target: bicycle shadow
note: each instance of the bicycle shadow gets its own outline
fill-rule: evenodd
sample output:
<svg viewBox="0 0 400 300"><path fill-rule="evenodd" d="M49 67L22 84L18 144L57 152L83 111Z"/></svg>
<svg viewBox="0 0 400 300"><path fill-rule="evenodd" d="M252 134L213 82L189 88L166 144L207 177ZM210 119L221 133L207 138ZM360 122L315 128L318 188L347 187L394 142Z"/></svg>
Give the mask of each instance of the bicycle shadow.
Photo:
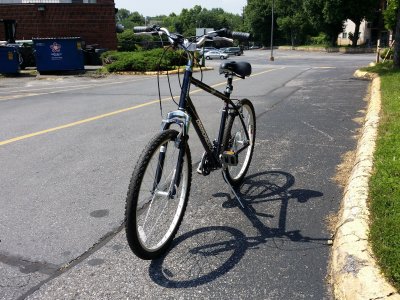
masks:
<svg viewBox="0 0 400 300"><path fill-rule="evenodd" d="M248 249L256 249L258 245L264 244L271 240L281 238L297 243L316 244L322 247L328 245L329 238L319 238L303 236L299 230L286 231L286 223L289 204L293 199L303 204L311 199L323 196L322 192L304 189L289 189L295 184L295 179L291 174L280 171L273 171L254 174L247 177L241 188L237 192L242 199L245 208L241 207L233 196L227 193L219 193L212 195L218 198L226 198L222 205L226 210L237 206L258 232L258 236L247 236L239 229L227 226L209 226L187 232L174 240L173 246L169 253L157 260L153 260L149 267L149 275L154 282L161 286L169 288L187 288L199 286L213 281L232 270L240 261ZM266 213L254 207L264 203L280 202L277 214L278 216L277 226L272 228L265 225L264 220L276 217ZM274 242L275 248L279 246Z"/></svg>

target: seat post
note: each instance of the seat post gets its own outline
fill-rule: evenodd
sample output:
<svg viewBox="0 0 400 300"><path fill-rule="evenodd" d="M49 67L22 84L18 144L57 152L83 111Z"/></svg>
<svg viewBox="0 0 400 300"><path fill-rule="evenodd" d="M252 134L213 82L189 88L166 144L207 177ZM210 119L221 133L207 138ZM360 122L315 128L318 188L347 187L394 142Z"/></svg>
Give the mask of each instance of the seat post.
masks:
<svg viewBox="0 0 400 300"><path fill-rule="evenodd" d="M226 74L227 80L227 85L224 93L229 99L230 97L230 96L233 90L233 84L232 86L233 79L233 75L231 74Z"/></svg>

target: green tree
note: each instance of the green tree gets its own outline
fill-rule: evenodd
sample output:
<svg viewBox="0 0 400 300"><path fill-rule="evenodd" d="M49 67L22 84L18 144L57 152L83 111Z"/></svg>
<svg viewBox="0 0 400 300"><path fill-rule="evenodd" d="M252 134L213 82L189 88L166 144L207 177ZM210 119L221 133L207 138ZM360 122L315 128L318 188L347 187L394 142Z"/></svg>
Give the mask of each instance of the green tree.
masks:
<svg viewBox="0 0 400 300"><path fill-rule="evenodd" d="M183 32L183 28L179 15L174 14L176 13L172 13L168 16L164 16L164 17L162 20L162 26L167 28L172 32L179 32L179 33Z"/></svg>
<svg viewBox="0 0 400 300"><path fill-rule="evenodd" d="M394 55L394 63L395 67L400 68L400 1L398 0L397 5L397 22L395 32L395 36Z"/></svg>
<svg viewBox="0 0 400 300"><path fill-rule="evenodd" d="M276 12L278 16L276 21L278 26L279 31L281 31L284 36L286 36L292 46L300 42L304 42L304 38L306 33L310 31L310 24L307 17L304 12L303 7L303 0L288 0L286 1L276 1Z"/></svg>
<svg viewBox="0 0 400 300"><path fill-rule="evenodd" d="M117 21L122 24L125 28L126 29L130 29L130 30L135 26L140 26L144 25L145 21L145 18L138 12L131 12L127 9L121 8L122 9L118 9L118 11L116 15Z"/></svg>
<svg viewBox="0 0 400 300"><path fill-rule="evenodd" d="M394 31L394 38L395 42L394 47L394 63L395 67L400 68L400 0L388 0L386 10L383 12L385 24L386 29Z"/></svg>
<svg viewBox="0 0 400 300"><path fill-rule="evenodd" d="M122 8L120 10L119 8L116 14L116 16L117 20L121 21L122 20L127 19L131 13L129 10Z"/></svg>
<svg viewBox="0 0 400 300"><path fill-rule="evenodd" d="M346 14L345 3L349 0L275 0L276 23L282 36L286 36L292 45L299 41L305 41L306 35L316 35L321 31L327 36L327 40L331 45L335 45L339 34L343 29L344 20L347 19ZM248 0L248 4L245 9L245 23L254 35L255 39L261 41L263 45L268 45L270 39L271 23L272 0Z"/></svg>
<svg viewBox="0 0 400 300"><path fill-rule="evenodd" d="M336 45L337 37L343 30L344 21L347 19L345 7L344 3L348 0L303 0L303 6L307 15L308 15L310 21L316 29L318 28L327 35L329 44L332 46Z"/></svg>
<svg viewBox="0 0 400 300"><path fill-rule="evenodd" d="M195 30L196 26L201 27L198 25L201 19L200 15L202 11L202 7L198 5L197 5L190 9L184 9L181 11L180 18L182 25L183 32L179 32L181 33L185 36L194 36L195 34Z"/></svg>
<svg viewBox="0 0 400 300"><path fill-rule="evenodd" d="M146 24L149 25L156 24L167 28L172 32L177 32L182 34L187 37L194 36L196 27L220 29L221 28L228 28L235 31L246 31L244 26L243 17L239 15L226 12L220 8L214 8L210 10L203 8L199 5L197 5L190 9L183 9L179 15L173 13L168 16L163 15L159 16L154 16L145 18L137 12L131 12L122 8L117 13L117 20L124 26L126 30L131 30L134 26L138 26ZM132 35L125 33L119 36L119 38L124 45L129 45L129 40L132 40Z"/></svg>
<svg viewBox="0 0 400 300"><path fill-rule="evenodd" d="M210 28L219 29L225 27L234 30L239 31L243 29L243 20L240 15L228 13L220 8L214 8L210 10L203 8L199 5L197 5L190 9L183 9L179 15L172 14L166 17L162 20L163 26L168 27L171 31L180 33L186 36L195 36L195 28Z"/></svg>
<svg viewBox="0 0 400 300"><path fill-rule="evenodd" d="M387 2L387 6L383 13L384 16L385 28L389 30L395 31L396 27L397 19L397 13L399 5L400 0L388 0Z"/></svg>
<svg viewBox="0 0 400 300"><path fill-rule="evenodd" d="M264 46L269 45L270 40L272 4L272 0L248 0L245 9L245 16L244 14L245 25L252 34L254 39L259 42Z"/></svg>

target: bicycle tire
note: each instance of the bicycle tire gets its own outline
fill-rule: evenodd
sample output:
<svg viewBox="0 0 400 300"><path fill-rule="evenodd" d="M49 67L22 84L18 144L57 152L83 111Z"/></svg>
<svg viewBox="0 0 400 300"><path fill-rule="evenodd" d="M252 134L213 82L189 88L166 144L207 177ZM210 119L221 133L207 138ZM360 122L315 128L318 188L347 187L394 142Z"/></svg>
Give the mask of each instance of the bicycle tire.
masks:
<svg viewBox="0 0 400 300"><path fill-rule="evenodd" d="M187 204L190 191L191 182L192 164L189 146L185 142L180 178L175 197L171 197L172 183L176 171L180 145L177 141L179 131L168 129L156 135L149 143L143 152L133 172L127 193L125 213L125 227L127 240L132 251L139 257L143 259L154 259L159 257L168 250L181 223ZM157 175L157 169L161 170L160 180L155 179ZM165 154L164 163L159 162ZM157 167L161 165L161 169Z"/></svg>
<svg viewBox="0 0 400 300"><path fill-rule="evenodd" d="M226 178L232 186L237 187L242 184L251 162L254 150L255 137L256 133L256 119L254 107L250 100L246 99L239 100L239 111L243 116L245 124L249 133L249 146L238 154L238 165L228 165L223 171L225 172ZM223 137L222 147L223 151L233 151L236 153L241 150L238 146L245 143L246 135L242 123L237 113L230 113L228 118Z"/></svg>

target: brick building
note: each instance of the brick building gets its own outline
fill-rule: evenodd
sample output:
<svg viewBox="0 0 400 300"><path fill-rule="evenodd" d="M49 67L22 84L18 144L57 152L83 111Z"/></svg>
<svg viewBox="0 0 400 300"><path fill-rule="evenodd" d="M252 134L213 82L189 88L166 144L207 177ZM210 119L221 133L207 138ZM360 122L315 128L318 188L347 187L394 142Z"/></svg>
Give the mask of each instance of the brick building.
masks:
<svg viewBox="0 0 400 300"><path fill-rule="evenodd" d="M29 40L35 37L47 38L48 37L80 37L85 41L87 45L94 44L98 44L100 48L117 49L115 13L115 7L114 0L0 0L0 19L15 19L17 22L17 29L16 40ZM0 40L5 40L4 30L0 27Z"/></svg>

